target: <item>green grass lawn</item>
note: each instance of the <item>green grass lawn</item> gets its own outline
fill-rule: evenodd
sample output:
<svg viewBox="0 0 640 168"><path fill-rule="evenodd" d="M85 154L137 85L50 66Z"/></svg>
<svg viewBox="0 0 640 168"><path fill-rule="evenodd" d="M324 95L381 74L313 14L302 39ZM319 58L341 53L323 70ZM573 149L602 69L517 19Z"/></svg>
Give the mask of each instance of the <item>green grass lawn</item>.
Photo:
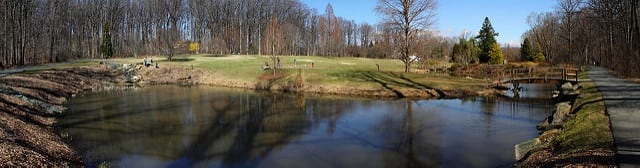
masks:
<svg viewBox="0 0 640 168"><path fill-rule="evenodd" d="M485 80L454 77L444 73L427 73L413 68L411 73L404 73L404 65L399 59L377 59L346 57L291 56L280 56L282 69L290 78L295 75L298 69L302 69L303 78L305 85L309 85L329 87L353 87L379 89L385 85L395 88L417 88L458 89L478 90L485 89L488 84ZM151 57L161 66L178 66L200 68L210 71L219 80L226 80L253 83L258 82L260 76L271 73L271 71L265 71L260 68L267 62L273 65L269 56L241 55L186 55L174 57L174 61L169 62L164 56ZM105 61L121 64L129 63L142 63L143 58L126 58L110 59ZM95 64L102 60L79 60L68 63L63 66L75 66ZM293 63L295 59L297 63L294 69ZM380 71L378 72L376 64L380 66ZM311 68L313 62L315 67Z"/></svg>
<svg viewBox="0 0 640 168"><path fill-rule="evenodd" d="M564 128L558 137L561 153L567 153L578 151L590 150L600 148L609 149L613 149L613 139L610 127L609 118L605 113L605 105L601 94L597 89L593 82L587 81L589 82L581 82L583 89L581 89L581 97L575 101L573 109L576 110L575 114L572 119L565 123ZM583 72L580 76L581 79L588 79L587 72Z"/></svg>

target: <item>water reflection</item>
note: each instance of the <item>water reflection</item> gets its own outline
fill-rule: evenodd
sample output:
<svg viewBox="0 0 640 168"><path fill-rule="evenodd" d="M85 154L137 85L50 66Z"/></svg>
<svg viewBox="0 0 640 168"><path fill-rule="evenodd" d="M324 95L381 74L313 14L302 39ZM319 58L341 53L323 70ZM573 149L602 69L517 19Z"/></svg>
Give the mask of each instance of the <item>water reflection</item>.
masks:
<svg viewBox="0 0 640 168"><path fill-rule="evenodd" d="M71 135L72 145L83 153L89 166L100 164L131 167L142 166L149 167L432 167L436 166L457 167L493 167L513 162L513 144L536 136L535 124L543 118L550 109L546 102L534 101L524 102L498 98L479 98L448 100L377 100L317 97L266 93L208 87L187 88L172 86L157 86L121 94L104 93L73 99L70 103L70 109L59 123L60 128Z"/></svg>

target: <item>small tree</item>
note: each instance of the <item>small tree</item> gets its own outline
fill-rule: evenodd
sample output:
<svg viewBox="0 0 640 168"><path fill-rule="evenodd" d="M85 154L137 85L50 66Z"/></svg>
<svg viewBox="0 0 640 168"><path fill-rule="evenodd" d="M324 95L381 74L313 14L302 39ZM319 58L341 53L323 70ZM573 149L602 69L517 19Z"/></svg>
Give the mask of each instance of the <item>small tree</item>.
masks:
<svg viewBox="0 0 640 168"><path fill-rule="evenodd" d="M533 59L534 54L533 51L532 46L528 38L525 38L522 44L521 45L521 52L520 50L521 55L521 59L524 61L532 61Z"/></svg>
<svg viewBox="0 0 640 168"><path fill-rule="evenodd" d="M542 51L540 46L538 45L537 44L535 48L532 52L531 59L533 61L539 62L543 62L545 61L545 57Z"/></svg>
<svg viewBox="0 0 640 168"><path fill-rule="evenodd" d="M488 63L491 58L489 55L489 51L491 50L493 46L492 45L496 44L497 46L497 42L494 36L498 36L499 34L495 32L488 17L485 17L485 19L482 27L476 39L478 39L478 46L481 50L481 52L479 56L479 59L481 63Z"/></svg>
<svg viewBox="0 0 640 168"><path fill-rule="evenodd" d="M489 59L488 63L493 64L502 64L504 61L504 56L499 45L497 43L493 43L488 53Z"/></svg>
<svg viewBox="0 0 640 168"><path fill-rule="evenodd" d="M468 40L466 38L462 37L461 36L458 43L454 45L452 53L452 61L456 63L460 63L467 64L471 62L476 62L478 61L478 57L479 49L475 46L473 38L472 38Z"/></svg>
<svg viewBox="0 0 640 168"><path fill-rule="evenodd" d="M200 47L200 43L196 42L191 42L189 43L189 47L188 49L190 53L200 54L199 53Z"/></svg>
<svg viewBox="0 0 640 168"><path fill-rule="evenodd" d="M107 21L103 26L103 39L101 48L101 52L103 55L103 57L107 59L112 57L113 55L113 48L111 40L109 25L109 24Z"/></svg>

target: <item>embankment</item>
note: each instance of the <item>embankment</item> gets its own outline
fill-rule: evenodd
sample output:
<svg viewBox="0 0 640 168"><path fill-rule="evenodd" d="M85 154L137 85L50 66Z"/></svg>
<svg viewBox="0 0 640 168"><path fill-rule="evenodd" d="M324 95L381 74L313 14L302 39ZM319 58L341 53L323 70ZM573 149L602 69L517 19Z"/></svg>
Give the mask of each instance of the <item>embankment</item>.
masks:
<svg viewBox="0 0 640 168"><path fill-rule="evenodd" d="M76 94L87 91L96 91L117 88L118 84L124 82L121 71L101 66L97 67L90 67L58 69L8 75L0 78L0 167L76 167L83 166L82 158L75 152L55 130L56 117L60 116L65 109L64 102Z"/></svg>
<svg viewBox="0 0 640 168"><path fill-rule="evenodd" d="M516 145L516 156L519 161L514 167L615 167L614 147L609 120L605 108L601 95L592 82L586 81L572 87L569 83L562 86L564 97L560 98L561 102L556 105L556 109L553 114L539 124L538 129L543 132L538 138Z"/></svg>
<svg viewBox="0 0 640 168"><path fill-rule="evenodd" d="M206 85L237 88L289 92L351 96L387 98L419 98L423 99L436 98L457 98L475 96L493 96L498 95L503 91L488 87L481 89L463 88L443 89L433 88L421 83L415 82L409 79L403 78L392 79L388 82L378 81L379 87L339 84L316 84L312 82L306 82L304 76L295 71L289 72L279 72L274 75L268 72L256 79L241 81L231 80L227 78L217 76L216 72L195 68L176 66L163 66L159 68L151 67L143 67L139 65L136 67L138 76L142 85L169 84L194 85ZM376 79L371 80L376 81Z"/></svg>

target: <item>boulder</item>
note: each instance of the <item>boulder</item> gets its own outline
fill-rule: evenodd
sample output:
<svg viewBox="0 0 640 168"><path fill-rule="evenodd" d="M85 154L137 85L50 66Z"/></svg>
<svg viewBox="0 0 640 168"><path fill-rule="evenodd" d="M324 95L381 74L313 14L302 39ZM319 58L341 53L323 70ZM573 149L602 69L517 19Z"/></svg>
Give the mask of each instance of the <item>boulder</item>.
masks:
<svg viewBox="0 0 640 168"><path fill-rule="evenodd" d="M536 125L536 128L540 131L545 131L556 128L561 128L564 123L568 118L570 113L571 113L571 106L569 102L563 102L556 104L556 108L551 116L547 117L547 118Z"/></svg>
<svg viewBox="0 0 640 168"><path fill-rule="evenodd" d="M561 85L561 89L564 91L567 91L574 90L574 89L573 85L569 82L567 82Z"/></svg>
<svg viewBox="0 0 640 168"><path fill-rule="evenodd" d="M550 124L551 127L554 128L558 128L562 127L562 126L569 116L569 115L571 112L571 107L570 102L563 102L556 104L556 109L552 117L553 119Z"/></svg>
<svg viewBox="0 0 640 168"><path fill-rule="evenodd" d="M126 70L131 69L132 65L130 64L124 64L123 63L122 68Z"/></svg>
<svg viewBox="0 0 640 168"><path fill-rule="evenodd" d="M536 125L536 129L540 131L546 131L550 129L550 125L552 120L553 120L553 117L551 116L547 117L546 116L545 120L542 121Z"/></svg>
<svg viewBox="0 0 640 168"><path fill-rule="evenodd" d="M535 139L528 140L521 143L515 145L514 148L515 159L519 161L527 157L530 153L536 149L536 144L538 144L541 142L537 139L539 138L533 138Z"/></svg>

